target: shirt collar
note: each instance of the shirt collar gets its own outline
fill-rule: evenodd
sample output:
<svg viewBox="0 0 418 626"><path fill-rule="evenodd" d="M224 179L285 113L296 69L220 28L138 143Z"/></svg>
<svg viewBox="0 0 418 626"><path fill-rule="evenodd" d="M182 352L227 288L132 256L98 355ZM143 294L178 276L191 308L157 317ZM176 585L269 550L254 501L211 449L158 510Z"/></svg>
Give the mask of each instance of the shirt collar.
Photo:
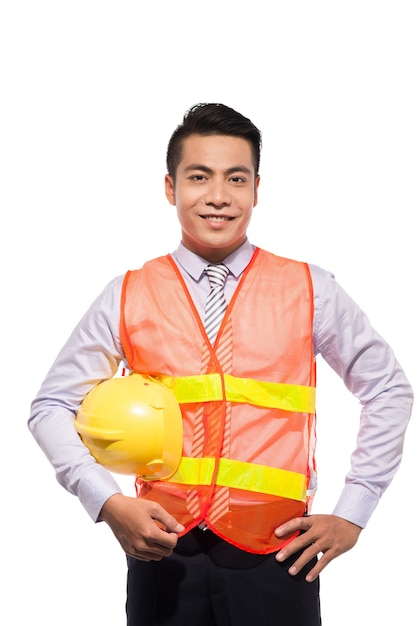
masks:
<svg viewBox="0 0 418 626"><path fill-rule="evenodd" d="M181 242L179 246L172 255L181 266L195 281L199 281L208 263L208 261L187 249ZM254 246L246 239L243 244L230 255L223 260L223 264L227 266L231 274L236 278L240 276L251 260L254 250Z"/></svg>

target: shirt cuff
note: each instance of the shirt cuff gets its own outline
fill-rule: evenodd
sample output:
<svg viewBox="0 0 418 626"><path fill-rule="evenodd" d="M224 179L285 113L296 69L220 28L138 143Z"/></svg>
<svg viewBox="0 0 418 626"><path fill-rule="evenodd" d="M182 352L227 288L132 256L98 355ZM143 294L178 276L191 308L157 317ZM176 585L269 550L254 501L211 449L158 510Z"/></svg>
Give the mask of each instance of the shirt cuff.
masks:
<svg viewBox="0 0 418 626"><path fill-rule="evenodd" d="M121 489L116 481L113 477L106 469L98 464L94 471L90 471L89 475L81 480L77 490L77 494L81 503L94 522L97 522L102 508L106 501L113 495L122 493Z"/></svg>
<svg viewBox="0 0 418 626"><path fill-rule="evenodd" d="M363 486L358 484L346 484L334 509L333 514L361 527L365 528L380 499L379 496Z"/></svg>

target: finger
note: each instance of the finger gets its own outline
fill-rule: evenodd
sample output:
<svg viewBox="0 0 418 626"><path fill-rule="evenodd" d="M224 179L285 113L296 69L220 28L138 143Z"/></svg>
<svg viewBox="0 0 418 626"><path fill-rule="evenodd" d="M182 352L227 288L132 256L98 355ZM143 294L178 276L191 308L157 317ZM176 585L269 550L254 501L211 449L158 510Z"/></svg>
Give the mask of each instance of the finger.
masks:
<svg viewBox="0 0 418 626"><path fill-rule="evenodd" d="M275 529L275 535L279 538L292 534L299 530L307 531L311 527L312 523L308 515L300 518L294 518L286 522Z"/></svg>
<svg viewBox="0 0 418 626"><path fill-rule="evenodd" d="M152 552L137 551L133 551L129 553L128 554L127 552L128 556L132 557L138 560L146 562L155 561L159 561L163 559L163 555Z"/></svg>
<svg viewBox="0 0 418 626"><path fill-rule="evenodd" d="M323 560L323 558L320 558L312 569L308 571L307 576L306 574L305 579L308 583L312 582L317 579L321 571L324 569L325 565L321 563Z"/></svg>
<svg viewBox="0 0 418 626"><path fill-rule="evenodd" d="M153 540L152 544L150 541L147 545L142 544L140 545L133 544L127 547L126 552L128 555L141 560L147 561L154 560L154 561L163 559L162 558L171 556L177 542L176 540L172 545L163 544Z"/></svg>
<svg viewBox="0 0 418 626"><path fill-rule="evenodd" d="M314 580L311 573L317 566L318 560L319 555L321 554L318 550L314 545L310 545L302 551L298 557L291 565L288 570L289 574L292 576L299 574L305 568L310 565L309 569L307 569L305 573L305 577L309 577L309 581Z"/></svg>
<svg viewBox="0 0 418 626"><path fill-rule="evenodd" d="M277 552L275 557L277 561L281 563L284 562L292 556L297 555L300 551L301 555L298 557L298 561L304 565L317 554L316 550L313 547L313 541L308 537L309 533L304 533L285 545ZM301 569L299 566L298 571Z"/></svg>
<svg viewBox="0 0 418 626"><path fill-rule="evenodd" d="M182 524L178 523L176 519L171 515L163 509L157 513L153 517L154 521L156 521L161 528L161 525L166 532L178 533L182 532L186 529Z"/></svg>
<svg viewBox="0 0 418 626"><path fill-rule="evenodd" d="M320 550L316 544L313 544L305 549L298 559L292 564L288 571L290 575L294 576L298 574L312 562L313 566L306 571L305 579L308 583L314 581L330 562L337 556L330 550L323 552Z"/></svg>
<svg viewBox="0 0 418 626"><path fill-rule="evenodd" d="M316 562L314 566L306 573L305 580L308 582L313 582L325 568L329 563L333 559L327 557L327 553L320 553Z"/></svg>
<svg viewBox="0 0 418 626"><path fill-rule="evenodd" d="M281 547L277 553L276 558L279 562L283 562L291 556L313 544L314 542L314 538L311 529L305 531L301 530L301 534L297 535L290 541Z"/></svg>
<svg viewBox="0 0 418 626"><path fill-rule="evenodd" d="M168 533L164 531L164 535L157 538L152 542L152 546L150 545L151 548L160 551L164 555L171 554L173 550L176 546L178 541L178 535L174 533Z"/></svg>

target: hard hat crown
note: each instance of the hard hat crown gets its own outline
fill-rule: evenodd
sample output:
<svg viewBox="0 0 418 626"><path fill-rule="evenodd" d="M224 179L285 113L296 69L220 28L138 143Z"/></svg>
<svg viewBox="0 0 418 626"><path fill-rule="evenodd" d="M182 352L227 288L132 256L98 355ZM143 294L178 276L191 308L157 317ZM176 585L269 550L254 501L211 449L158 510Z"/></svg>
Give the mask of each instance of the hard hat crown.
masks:
<svg viewBox="0 0 418 626"><path fill-rule="evenodd" d="M175 472L181 460L183 432L180 407L173 393L165 386L151 377L133 372L128 376L106 380L94 387L85 397L79 408L75 422L75 427L83 442L89 449L93 457L103 466L115 473L136 475L145 480L160 480L168 478Z"/></svg>

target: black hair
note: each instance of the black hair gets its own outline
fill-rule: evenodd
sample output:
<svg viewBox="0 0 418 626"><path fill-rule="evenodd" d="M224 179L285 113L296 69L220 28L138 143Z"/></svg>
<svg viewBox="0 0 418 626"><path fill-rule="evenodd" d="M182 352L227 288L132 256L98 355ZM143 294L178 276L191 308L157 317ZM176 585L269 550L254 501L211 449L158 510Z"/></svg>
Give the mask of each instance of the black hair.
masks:
<svg viewBox="0 0 418 626"><path fill-rule="evenodd" d="M247 118L233 109L225 105L217 103L199 103L191 107L184 115L182 124L177 127L170 139L167 150L166 160L168 173L175 179L176 171L182 157L182 148L185 139L192 135L226 135L239 137L245 139L250 143L255 171L258 176L262 141L260 130Z"/></svg>

